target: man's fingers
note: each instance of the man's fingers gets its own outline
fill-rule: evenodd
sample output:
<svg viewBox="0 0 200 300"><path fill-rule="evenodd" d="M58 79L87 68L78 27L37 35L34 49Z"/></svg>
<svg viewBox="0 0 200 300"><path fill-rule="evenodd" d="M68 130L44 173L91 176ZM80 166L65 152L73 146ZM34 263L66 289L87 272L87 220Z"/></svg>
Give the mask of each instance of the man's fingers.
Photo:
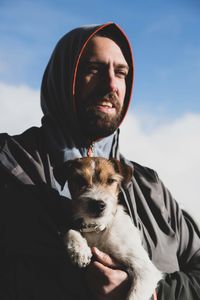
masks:
<svg viewBox="0 0 200 300"><path fill-rule="evenodd" d="M95 247L92 248L93 258L94 258L86 269L85 276L86 282L91 291L95 295L95 299L125 299L124 295L126 295L128 290L129 286L128 274L124 271L120 269L114 259L105 253Z"/></svg>
<svg viewBox="0 0 200 300"><path fill-rule="evenodd" d="M110 268L116 269L118 266L114 259L110 257L110 256L96 248L97 247L93 247L92 250L92 252L94 256L95 260L96 260L105 266L109 267Z"/></svg>

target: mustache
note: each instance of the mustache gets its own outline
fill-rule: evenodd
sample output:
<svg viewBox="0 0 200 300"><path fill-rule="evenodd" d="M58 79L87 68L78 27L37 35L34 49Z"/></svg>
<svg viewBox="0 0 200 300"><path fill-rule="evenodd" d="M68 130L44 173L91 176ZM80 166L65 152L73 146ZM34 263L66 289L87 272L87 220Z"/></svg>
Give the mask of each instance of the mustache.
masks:
<svg viewBox="0 0 200 300"><path fill-rule="evenodd" d="M103 101L109 101L114 107L118 106L119 100L119 99L115 92L108 92L110 93L102 94L102 93L98 95L99 94L95 94L94 97L90 97L90 100L88 104L93 106L96 105L97 105Z"/></svg>

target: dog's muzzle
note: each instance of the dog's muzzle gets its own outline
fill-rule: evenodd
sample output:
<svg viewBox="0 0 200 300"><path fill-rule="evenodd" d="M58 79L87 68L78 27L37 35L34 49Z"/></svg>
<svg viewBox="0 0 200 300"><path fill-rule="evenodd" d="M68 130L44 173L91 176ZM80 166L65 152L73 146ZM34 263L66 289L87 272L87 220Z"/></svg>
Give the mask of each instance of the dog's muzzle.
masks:
<svg viewBox="0 0 200 300"><path fill-rule="evenodd" d="M102 231L106 228L105 225L102 224L90 223L87 224L85 223L83 218L78 218L80 219L76 219L73 224L73 229L80 231L82 233L87 233L94 232L98 233Z"/></svg>
<svg viewBox="0 0 200 300"><path fill-rule="evenodd" d="M106 206L105 202L101 200L88 199L87 207L88 213L94 215L92 216L97 218L101 216Z"/></svg>

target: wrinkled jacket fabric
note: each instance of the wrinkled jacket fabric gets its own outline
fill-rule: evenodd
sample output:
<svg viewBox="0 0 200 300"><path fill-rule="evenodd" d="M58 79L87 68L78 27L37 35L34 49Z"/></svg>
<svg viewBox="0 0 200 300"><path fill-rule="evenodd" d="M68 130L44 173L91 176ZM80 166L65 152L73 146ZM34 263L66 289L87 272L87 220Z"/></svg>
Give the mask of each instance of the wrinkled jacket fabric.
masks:
<svg viewBox="0 0 200 300"><path fill-rule="evenodd" d="M31 128L22 134L12 137L7 134L0 134L0 299L7 300L36 300L93 299L84 283L83 274L84 270L80 270L70 264L67 258L63 243L63 235L70 225L70 201L58 193L53 174L53 168L61 164L70 157L83 156L84 152L88 145L81 133L76 115L76 104L74 100L73 90L78 59L85 43L101 25L75 31L75 35L71 33L62 40L58 43L47 67L43 80L41 94L42 107L44 114L41 128ZM118 144L118 131L111 136L112 140L110 151L106 150L106 155L122 160L133 167L133 177L126 187L122 188L120 194L120 201L126 208L131 217L133 222L139 229L142 242L154 264L164 273L164 277L159 284L157 291L158 299L183 300L187 299L194 300L200 299L200 242L198 228L190 216L181 210L176 202L153 170L127 160L120 154ZM64 53L70 50L68 40L70 34L75 37L75 44L79 51L74 51L75 58L68 62L63 61ZM128 110L131 91L133 72L132 66L127 83L127 91L125 103ZM130 54L128 43L120 29L113 24L108 24L115 34L119 34L126 46L125 52ZM64 76L68 71L59 68L66 68L70 64L74 65L69 70L73 75L69 78ZM102 141L96 141L97 154L102 147ZM79 47L77 36L81 37ZM68 85L64 86L64 77ZM128 61L131 65L131 55Z"/></svg>
<svg viewBox="0 0 200 300"><path fill-rule="evenodd" d="M0 135L0 225L1 240L0 299L23 300L32 299L36 300L49 299L91 299L83 283L82 274L68 262L62 240L63 234L68 227L68 201L63 197L61 198L56 188L48 154L41 129L33 128L19 136L11 137L7 135ZM143 244L155 265L165 273L165 278L160 282L158 290L158 299L182 300L186 299L197 300L200 294L200 246L198 229L190 217L182 212L153 170L141 166L132 162L134 169L133 177L127 188L121 191L120 198L129 212L135 225L139 228Z"/></svg>

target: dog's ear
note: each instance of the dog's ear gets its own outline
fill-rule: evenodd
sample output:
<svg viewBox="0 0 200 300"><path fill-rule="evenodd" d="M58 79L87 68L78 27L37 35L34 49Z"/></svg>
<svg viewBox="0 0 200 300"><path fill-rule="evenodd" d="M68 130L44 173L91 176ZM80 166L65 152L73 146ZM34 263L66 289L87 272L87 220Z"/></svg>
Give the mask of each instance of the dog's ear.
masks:
<svg viewBox="0 0 200 300"><path fill-rule="evenodd" d="M112 163L115 169L115 171L121 175L123 179L122 178L122 183L123 185L127 185L130 180L131 180L133 173L133 167L130 167L132 166L126 164L124 161L120 161L115 159L110 159L110 160Z"/></svg>
<svg viewBox="0 0 200 300"><path fill-rule="evenodd" d="M71 173L72 166L73 164L73 160L68 160L70 161L67 161L61 165L58 166L53 169L53 173L55 178L61 186L61 189L63 189L66 182L68 180Z"/></svg>

